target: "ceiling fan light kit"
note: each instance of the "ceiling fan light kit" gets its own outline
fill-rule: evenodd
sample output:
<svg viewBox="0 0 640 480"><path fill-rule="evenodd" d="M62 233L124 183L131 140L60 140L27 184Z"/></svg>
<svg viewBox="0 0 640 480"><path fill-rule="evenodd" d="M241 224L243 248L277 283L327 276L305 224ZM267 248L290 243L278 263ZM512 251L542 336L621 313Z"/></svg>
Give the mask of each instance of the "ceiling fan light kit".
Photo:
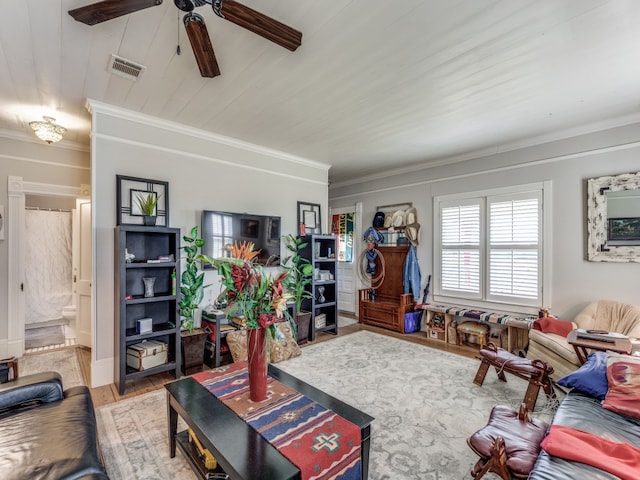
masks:
<svg viewBox="0 0 640 480"><path fill-rule="evenodd" d="M193 12L195 8L206 5L210 5L217 16L246 29L290 51L294 51L301 45L302 33L274 19L233 0L174 0L175 7L186 13L183 20L192 49L202 77L214 77L221 74L203 17ZM162 4L162 0L105 0L74 9L67 12L76 20L91 26L144 9Z"/></svg>
<svg viewBox="0 0 640 480"><path fill-rule="evenodd" d="M39 138L49 144L60 141L67 130L65 127L55 124L55 118L47 116L43 116L43 121L33 121L29 123L30 126Z"/></svg>

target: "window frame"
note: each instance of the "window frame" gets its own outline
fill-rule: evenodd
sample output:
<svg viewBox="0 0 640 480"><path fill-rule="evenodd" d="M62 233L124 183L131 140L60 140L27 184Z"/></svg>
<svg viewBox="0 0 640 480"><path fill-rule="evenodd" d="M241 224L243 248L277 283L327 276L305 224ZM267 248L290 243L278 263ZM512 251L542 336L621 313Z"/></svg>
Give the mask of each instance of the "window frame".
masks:
<svg viewBox="0 0 640 480"><path fill-rule="evenodd" d="M551 205L552 183L547 181L454 194L435 196L433 204L433 216L434 220L433 239L434 301L499 311L505 311L532 314L536 313L540 307L550 307L552 302L551 288L552 272L552 238L551 231L552 219L550 205ZM512 195L514 199L523 194L534 192L540 192L539 250L538 267L540 271L539 278L539 298L529 300L519 297L489 295L489 274L490 236L489 199ZM458 291L445 290L442 286L442 225L441 212L443 207L468 204L479 201L480 205L480 290L478 294L464 294Z"/></svg>

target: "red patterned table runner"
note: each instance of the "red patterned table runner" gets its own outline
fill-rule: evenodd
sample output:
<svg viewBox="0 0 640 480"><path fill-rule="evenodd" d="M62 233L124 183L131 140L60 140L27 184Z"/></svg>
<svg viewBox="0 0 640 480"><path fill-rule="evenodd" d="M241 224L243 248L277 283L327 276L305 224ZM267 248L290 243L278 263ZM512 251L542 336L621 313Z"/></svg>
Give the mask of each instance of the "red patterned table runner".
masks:
<svg viewBox="0 0 640 480"><path fill-rule="evenodd" d="M261 402L252 402L249 398L249 388L246 362L238 362L233 364L193 375L195 379L233 411L277 449L284 456L300 469L303 480L337 479L344 480L361 479L361 432L357 426L289 387L268 376L267 399Z"/></svg>

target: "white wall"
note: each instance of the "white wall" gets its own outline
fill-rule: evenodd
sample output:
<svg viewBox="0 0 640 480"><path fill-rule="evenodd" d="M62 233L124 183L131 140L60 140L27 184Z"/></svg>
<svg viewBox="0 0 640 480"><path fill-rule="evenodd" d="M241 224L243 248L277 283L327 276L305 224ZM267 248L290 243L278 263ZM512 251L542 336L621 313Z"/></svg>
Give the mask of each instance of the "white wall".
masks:
<svg viewBox="0 0 640 480"><path fill-rule="evenodd" d="M602 299L610 299L640 305L640 294L637 286L640 273L640 263L599 263L586 261L586 178L640 171L640 124L634 124L559 141L518 149L459 162L448 166L416 169L396 175L389 171L381 178L372 178L365 182L335 185L329 190L331 208L352 205L357 201L363 201L364 230L372 221L376 206L396 203L411 202L418 210L418 220L422 226L418 255L424 286L428 274L432 273L433 257L433 200L435 196L548 180L552 180L552 204L545 214L551 214L553 219L552 298L551 311L563 318L571 318L590 302Z"/></svg>
<svg viewBox="0 0 640 480"><path fill-rule="evenodd" d="M114 328L114 228L116 224L116 174L169 182L170 227L179 227L185 234L195 225L200 225L200 216L203 209L275 215L281 216L281 234L296 233L297 213L297 200L320 204L323 212L328 212L328 166L209 134L90 101L93 110L92 131L92 191L95 250L94 280L96 331L92 381L94 386L113 382Z"/></svg>
<svg viewBox="0 0 640 480"><path fill-rule="evenodd" d="M78 188L83 184L90 184L90 158L87 150L64 142L48 145L34 137L33 139L25 135L26 138L0 137L0 204L4 205L6 215L8 202L7 181L8 176L15 176L22 177L25 182L29 182ZM8 283L8 232L5 230L5 240L0 240L0 306L0 358L7 356L8 327L7 297Z"/></svg>

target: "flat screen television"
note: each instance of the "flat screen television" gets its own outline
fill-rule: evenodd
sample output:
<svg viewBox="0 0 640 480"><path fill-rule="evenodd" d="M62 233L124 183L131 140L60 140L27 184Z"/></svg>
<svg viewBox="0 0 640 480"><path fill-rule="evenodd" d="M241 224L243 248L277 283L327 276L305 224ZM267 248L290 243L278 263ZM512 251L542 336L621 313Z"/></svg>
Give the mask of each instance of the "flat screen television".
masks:
<svg viewBox="0 0 640 480"><path fill-rule="evenodd" d="M240 243L244 241L254 243L256 251L260 249L260 253L256 260L260 264L266 266L276 266L280 264L280 230L281 218L277 216L270 216L218 211L202 210L201 226L202 238L205 242L202 248L202 253L211 257L217 258L230 256L227 248L236 242ZM204 268L213 268L206 264Z"/></svg>

